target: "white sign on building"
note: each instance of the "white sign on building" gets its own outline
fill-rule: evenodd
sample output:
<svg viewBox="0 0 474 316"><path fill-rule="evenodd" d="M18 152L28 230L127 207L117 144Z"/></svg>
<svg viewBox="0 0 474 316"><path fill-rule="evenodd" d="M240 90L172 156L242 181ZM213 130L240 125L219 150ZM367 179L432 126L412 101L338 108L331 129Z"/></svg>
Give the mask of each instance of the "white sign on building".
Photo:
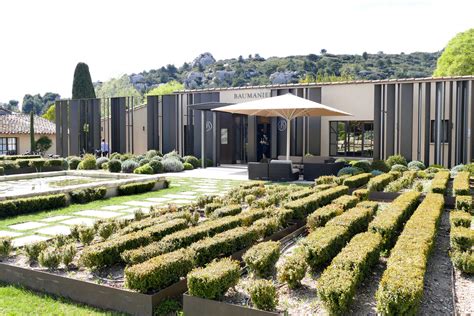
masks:
<svg viewBox="0 0 474 316"><path fill-rule="evenodd" d="M224 91L220 91L220 102L225 103L239 103L271 97L271 89L238 89L240 90Z"/></svg>

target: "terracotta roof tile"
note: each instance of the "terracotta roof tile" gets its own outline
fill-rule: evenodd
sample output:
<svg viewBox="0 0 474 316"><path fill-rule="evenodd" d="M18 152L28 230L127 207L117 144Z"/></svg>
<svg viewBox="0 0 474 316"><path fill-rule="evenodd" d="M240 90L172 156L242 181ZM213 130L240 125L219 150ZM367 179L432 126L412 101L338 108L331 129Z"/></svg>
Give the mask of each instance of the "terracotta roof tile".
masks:
<svg viewBox="0 0 474 316"><path fill-rule="evenodd" d="M0 134L29 134L30 130L30 115L26 114L6 114L4 115L0 115ZM35 134L55 134L56 130L55 123L41 117L35 116L34 120L35 126Z"/></svg>

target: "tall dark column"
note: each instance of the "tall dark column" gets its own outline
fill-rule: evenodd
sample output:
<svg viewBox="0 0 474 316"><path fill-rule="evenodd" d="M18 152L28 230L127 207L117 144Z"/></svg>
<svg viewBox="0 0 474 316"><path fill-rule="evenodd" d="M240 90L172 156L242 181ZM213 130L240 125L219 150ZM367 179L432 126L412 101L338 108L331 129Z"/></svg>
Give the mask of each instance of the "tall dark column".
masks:
<svg viewBox="0 0 474 316"><path fill-rule="evenodd" d="M257 117L255 116L248 116L248 139L247 154L248 160L249 162L253 162L257 161Z"/></svg>
<svg viewBox="0 0 474 316"><path fill-rule="evenodd" d="M386 145L386 157L394 154L395 144L395 115L396 111L395 104L395 84L386 85L386 137L385 141Z"/></svg>
<svg viewBox="0 0 474 316"><path fill-rule="evenodd" d="M382 111L381 106L382 106L381 99L381 85L375 85L374 90L374 146L373 159L381 159L381 140L382 136L381 129Z"/></svg>
<svg viewBox="0 0 474 316"><path fill-rule="evenodd" d="M400 148L400 154L408 160L412 160L413 129L413 84L408 83L406 84L401 84L401 97L400 108L401 106L399 122L400 120L400 132L399 136Z"/></svg>
<svg viewBox="0 0 474 316"><path fill-rule="evenodd" d="M159 151L159 136L160 138L159 131L159 110L160 96L148 96L147 99L147 146L148 150L154 149Z"/></svg>
<svg viewBox="0 0 474 316"><path fill-rule="evenodd" d="M307 142L308 153L315 155L321 155L321 117L309 117L307 121L308 122L307 126L308 130L306 143ZM322 96L322 92L321 88L309 88L308 91L308 99L315 102L321 103Z"/></svg>
<svg viewBox="0 0 474 316"><path fill-rule="evenodd" d="M125 97L116 97L111 99L111 152L126 153L126 110Z"/></svg>

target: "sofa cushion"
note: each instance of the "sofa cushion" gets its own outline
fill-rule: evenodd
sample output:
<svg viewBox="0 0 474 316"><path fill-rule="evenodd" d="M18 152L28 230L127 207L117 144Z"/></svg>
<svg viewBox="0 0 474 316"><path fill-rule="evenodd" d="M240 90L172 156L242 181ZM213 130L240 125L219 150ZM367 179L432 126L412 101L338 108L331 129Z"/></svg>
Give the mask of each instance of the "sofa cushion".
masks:
<svg viewBox="0 0 474 316"><path fill-rule="evenodd" d="M298 164L298 165L303 163L303 157L301 156L291 156L289 157L293 164ZM286 161L286 156L280 155L279 157L278 155L278 160Z"/></svg>
<svg viewBox="0 0 474 316"><path fill-rule="evenodd" d="M331 157L325 156L324 156L305 156L303 159L303 163L326 163L324 162L331 159Z"/></svg>

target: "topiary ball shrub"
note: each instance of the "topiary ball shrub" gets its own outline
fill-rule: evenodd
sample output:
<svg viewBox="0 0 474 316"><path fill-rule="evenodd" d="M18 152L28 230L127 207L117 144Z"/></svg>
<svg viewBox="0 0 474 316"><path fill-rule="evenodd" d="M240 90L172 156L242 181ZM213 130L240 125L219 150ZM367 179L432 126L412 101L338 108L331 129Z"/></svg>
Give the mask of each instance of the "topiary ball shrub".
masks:
<svg viewBox="0 0 474 316"><path fill-rule="evenodd" d="M343 163L347 164L347 160L344 158L339 158L335 160L335 163L339 163L343 162Z"/></svg>
<svg viewBox="0 0 474 316"><path fill-rule="evenodd" d="M200 167L199 163L199 159L194 156L185 156L184 158L183 156L184 162L189 163L193 166L194 169Z"/></svg>
<svg viewBox="0 0 474 316"><path fill-rule="evenodd" d="M4 237L0 238L0 257L8 257L11 252L13 249L12 239L9 237Z"/></svg>
<svg viewBox="0 0 474 316"><path fill-rule="evenodd" d="M149 164L145 164L135 169L134 172L136 174L154 174L154 170L153 169Z"/></svg>
<svg viewBox="0 0 474 316"><path fill-rule="evenodd" d="M390 171L390 168L385 160L373 160L371 164L371 168L374 170L379 170L385 173Z"/></svg>
<svg viewBox="0 0 474 316"><path fill-rule="evenodd" d="M100 157L96 159L96 168L99 169L103 169L103 166L104 164L109 162L109 159L106 157Z"/></svg>
<svg viewBox="0 0 474 316"><path fill-rule="evenodd" d="M396 164L391 167L391 171L404 172L408 170L408 169L405 165L397 164Z"/></svg>
<svg viewBox="0 0 474 316"><path fill-rule="evenodd" d="M145 158L151 160L153 158L158 156L162 156L162 155L159 151L155 150L151 149L153 150L148 150L145 155Z"/></svg>
<svg viewBox="0 0 474 316"><path fill-rule="evenodd" d="M301 281L304 277L306 273L307 268L307 264L303 254L298 252L297 254L287 257L283 264L277 268L277 279L283 283L287 283L289 288L292 289L299 287L301 285Z"/></svg>
<svg viewBox="0 0 474 316"><path fill-rule="evenodd" d="M67 158L68 164L70 170L75 170L77 169L80 162L81 162L81 158L75 156L71 156Z"/></svg>
<svg viewBox="0 0 474 316"><path fill-rule="evenodd" d="M115 159L121 160L121 154L119 153L115 152L111 154L110 157L111 161L113 159Z"/></svg>
<svg viewBox="0 0 474 316"><path fill-rule="evenodd" d="M40 252L39 256L38 257L38 262L41 266L49 269L52 270L56 269L59 265L61 261L61 254L55 248L51 247Z"/></svg>
<svg viewBox="0 0 474 316"><path fill-rule="evenodd" d="M382 174L385 173L379 170L374 169L374 171L373 169L370 173L374 176L377 176Z"/></svg>
<svg viewBox="0 0 474 316"><path fill-rule="evenodd" d="M341 169L340 169L337 175L339 177L345 175L356 175L364 172L360 169L355 167L345 167Z"/></svg>
<svg viewBox="0 0 474 316"><path fill-rule="evenodd" d="M354 160L356 161L352 161L351 164L352 167L358 168L362 170L367 173L368 172L372 171L371 164L368 160Z"/></svg>
<svg viewBox="0 0 474 316"><path fill-rule="evenodd" d="M123 173L133 173L135 169L139 167L139 163L133 160L129 159L130 160L123 161L121 167L121 169Z"/></svg>
<svg viewBox="0 0 474 316"><path fill-rule="evenodd" d="M146 158L142 158L144 159L139 160L139 166L142 166L149 163L150 161L150 160Z"/></svg>
<svg viewBox="0 0 474 316"><path fill-rule="evenodd" d="M75 244L71 243L64 246L61 250L62 254L61 255L62 262L67 269L74 259L74 258L77 253L77 249Z"/></svg>
<svg viewBox="0 0 474 316"><path fill-rule="evenodd" d="M96 169L96 158L94 155L90 154L85 154L81 162L79 164L77 168L79 170L92 170Z"/></svg>
<svg viewBox="0 0 474 316"><path fill-rule="evenodd" d="M37 242L32 244L28 244L24 246L24 252L26 256L27 256L30 263L37 261L40 253L47 248L47 243L43 241L39 242Z"/></svg>
<svg viewBox="0 0 474 316"><path fill-rule="evenodd" d="M426 167L424 163L423 162L414 160L407 164L409 170L413 170L418 171L426 169Z"/></svg>
<svg viewBox="0 0 474 316"><path fill-rule="evenodd" d="M452 168L451 169L451 176L455 176L460 172L465 171L469 171L466 169L468 169L466 165L462 164L458 165L457 165Z"/></svg>
<svg viewBox="0 0 474 316"><path fill-rule="evenodd" d="M115 173L119 173L121 171L122 167L122 163L120 160L116 159L111 159L108 163L108 168L109 172Z"/></svg>
<svg viewBox="0 0 474 316"><path fill-rule="evenodd" d="M173 158L163 158L162 162L163 168L165 172L179 172L183 171L184 167L183 163L177 158L175 157L171 157Z"/></svg>
<svg viewBox="0 0 474 316"><path fill-rule="evenodd" d="M208 167L212 167L213 165L213 161L210 159L206 159L205 166ZM202 159L198 159L199 168L200 167L202 167Z"/></svg>
<svg viewBox="0 0 474 316"><path fill-rule="evenodd" d="M178 152L174 150L164 155L163 156L163 160L170 158L174 158L179 160L179 161L183 162L182 159L182 158L178 153Z"/></svg>
<svg viewBox="0 0 474 316"><path fill-rule="evenodd" d="M148 164L152 167L154 175L155 174L164 172L163 171L163 166L161 162L162 161L160 161L153 159Z"/></svg>
<svg viewBox="0 0 474 316"><path fill-rule="evenodd" d="M395 165L399 164L402 165L407 166L407 162L405 158L406 157L404 157L400 155L391 155L386 161L388 166L391 168Z"/></svg>
<svg viewBox="0 0 474 316"><path fill-rule="evenodd" d="M126 154L121 154L120 156L120 160L123 162L127 160L132 160L130 159L134 158L134 155L130 153L124 153Z"/></svg>
<svg viewBox="0 0 474 316"><path fill-rule="evenodd" d="M275 286L272 281L261 279L262 280L257 280L253 282L249 289L249 294L252 302L257 308L262 310L271 311L275 309L278 303L278 298Z"/></svg>
<svg viewBox="0 0 474 316"><path fill-rule="evenodd" d="M255 245L245 252L242 258L251 271L260 277L265 277L271 275L274 267L280 255L280 243L273 241L267 241Z"/></svg>
<svg viewBox="0 0 474 316"><path fill-rule="evenodd" d="M186 162L184 163L183 164L184 170L193 170L194 168L192 164Z"/></svg>

